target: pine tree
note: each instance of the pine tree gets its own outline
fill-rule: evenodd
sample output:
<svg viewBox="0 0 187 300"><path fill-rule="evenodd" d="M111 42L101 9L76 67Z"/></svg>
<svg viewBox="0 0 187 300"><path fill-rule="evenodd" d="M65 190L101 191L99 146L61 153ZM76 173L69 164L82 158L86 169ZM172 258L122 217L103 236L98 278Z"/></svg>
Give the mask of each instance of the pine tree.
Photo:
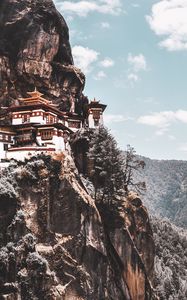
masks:
<svg viewBox="0 0 187 300"><path fill-rule="evenodd" d="M139 160L134 149L128 145L125 154L118 149L116 141L106 128L101 127L94 131L94 132L90 142L88 156L92 163L93 167L90 176L95 188L95 199L105 202L111 202L114 197L116 196L128 194L129 189L130 187L134 190L139 192L143 189L145 189L145 182L134 182L134 171L144 167L145 165L143 161Z"/></svg>
<svg viewBox="0 0 187 300"><path fill-rule="evenodd" d="M102 127L95 130L94 134L90 142L89 152L88 155L89 159L93 161L93 169L91 173L91 179L95 187L95 198L97 198L99 192L99 200L110 202L113 195L116 195L121 193L123 186L123 167L121 151L118 148L116 142L112 136L106 128Z"/></svg>

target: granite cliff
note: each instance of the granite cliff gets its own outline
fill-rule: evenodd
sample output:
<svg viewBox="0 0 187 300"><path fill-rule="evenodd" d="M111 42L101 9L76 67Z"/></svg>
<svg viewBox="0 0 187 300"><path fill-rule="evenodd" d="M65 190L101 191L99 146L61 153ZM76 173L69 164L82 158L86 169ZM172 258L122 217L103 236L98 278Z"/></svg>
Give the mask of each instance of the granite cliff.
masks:
<svg viewBox="0 0 187 300"><path fill-rule="evenodd" d="M115 214L97 209L94 201L87 191L78 173L70 156L66 156L56 160L46 157L34 158L24 163L13 162L8 168L1 172L0 219L1 244L0 257L0 291L1 299L63 299L74 300L128 299L155 299L150 282L152 276L154 257L154 245L147 211L136 194L131 194L127 199L123 199L121 208Z"/></svg>
<svg viewBox="0 0 187 300"><path fill-rule="evenodd" d="M75 166L72 157L66 154L53 158L46 156L34 158L25 162L12 162L7 168L0 170L0 298L9 300L18 299L29 300L33 299L98 300L148 300L155 299L151 283L154 261L154 244L148 214L137 194L131 193L128 197L120 199L121 206L113 211L101 206L96 206L95 200L87 189L85 182L80 176ZM35 87L55 102L63 110L68 110L72 99L76 100L77 108L80 113L84 113L84 106L87 100L82 94L86 77L74 66L69 41L67 25L50 0L26 0L22 1L14 0L2 0L0 4L0 100L2 106L9 106L19 97Z"/></svg>
<svg viewBox="0 0 187 300"><path fill-rule="evenodd" d="M68 110L70 106L69 99L73 98L82 102L82 91L84 87L85 77L83 73L74 66L69 41L69 37L68 28L65 21L56 9L51 0L26 0L22 1L8 0L2 0L0 3L0 103L4 106L8 105L17 98L21 96L26 96L27 90L33 90L35 87L59 105L59 109Z"/></svg>

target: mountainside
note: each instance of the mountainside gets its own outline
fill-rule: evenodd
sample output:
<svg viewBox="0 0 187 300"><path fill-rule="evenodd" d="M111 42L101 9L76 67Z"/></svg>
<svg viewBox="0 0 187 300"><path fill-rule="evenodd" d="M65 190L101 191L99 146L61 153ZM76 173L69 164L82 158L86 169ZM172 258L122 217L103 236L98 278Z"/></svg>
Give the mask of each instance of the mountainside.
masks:
<svg viewBox="0 0 187 300"><path fill-rule="evenodd" d="M24 163L12 162L8 169L1 170L0 187L0 231L1 235L0 264L0 293L1 299L32 299L101 300L111 299L116 300L155 299L152 290L149 279L152 278L154 255L154 245L147 212L135 195L123 200L121 208L117 211L97 210L95 202L87 192L74 166L71 156L62 157L60 161L45 157L34 158Z"/></svg>
<svg viewBox="0 0 187 300"><path fill-rule="evenodd" d="M155 274L154 285L161 300L169 299L170 300L187 299L187 230L182 229L175 226L168 221L163 219L152 217L151 222L153 228L155 245L156 249L155 264Z"/></svg>
<svg viewBox="0 0 187 300"><path fill-rule="evenodd" d="M135 176L140 179L145 180L147 189L142 198L149 210L153 215L158 215L169 218L175 224L182 227L187 228L187 166L187 161L167 160L152 160L144 157L140 157L145 161L145 168Z"/></svg>
<svg viewBox="0 0 187 300"><path fill-rule="evenodd" d="M63 18L56 9L51 0L26 0L22 1L14 0L1 0L0 5L0 85L0 105L7 106L19 97L25 97L27 92L34 90L35 87L59 105L59 109L68 110L70 106L70 99L82 101L82 91L84 87L85 77L83 73L73 65L73 60L69 40L68 28Z"/></svg>

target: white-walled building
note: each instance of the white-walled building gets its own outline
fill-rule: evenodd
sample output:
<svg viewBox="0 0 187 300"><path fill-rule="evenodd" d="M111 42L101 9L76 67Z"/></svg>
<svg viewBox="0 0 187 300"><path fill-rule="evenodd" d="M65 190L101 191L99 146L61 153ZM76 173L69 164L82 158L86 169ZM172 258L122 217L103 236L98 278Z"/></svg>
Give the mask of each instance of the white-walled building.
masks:
<svg viewBox="0 0 187 300"><path fill-rule="evenodd" d="M19 105L9 107L6 112L11 122L11 125L3 126L0 127L0 160L13 158L19 160L23 160L37 154L51 154L61 152L69 149L68 138L70 134L82 127L82 119L76 114L62 112L56 108L56 106L50 101L43 98L41 93L35 91L28 93L30 98L25 98L19 99Z"/></svg>
<svg viewBox="0 0 187 300"><path fill-rule="evenodd" d="M70 134L80 129L83 125L85 120L74 112L61 112L52 101L46 100L41 93L35 90L34 92L28 92L29 97L18 99L19 105L10 106L3 114L12 124L4 126L0 126L0 160L12 159L23 160L37 154L50 154L62 152L70 149L69 144L69 138ZM107 105L100 104L98 101L94 100L88 106L88 123L90 128L94 128L103 124L103 113Z"/></svg>

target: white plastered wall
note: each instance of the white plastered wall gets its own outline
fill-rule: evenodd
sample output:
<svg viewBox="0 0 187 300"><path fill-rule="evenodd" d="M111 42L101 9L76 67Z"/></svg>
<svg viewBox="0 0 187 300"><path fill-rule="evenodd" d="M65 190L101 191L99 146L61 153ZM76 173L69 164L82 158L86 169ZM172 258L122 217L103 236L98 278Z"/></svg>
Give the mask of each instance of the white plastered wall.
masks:
<svg viewBox="0 0 187 300"><path fill-rule="evenodd" d="M42 153L43 154L50 155L48 154L53 154L54 152L54 151L40 150L38 148L37 152L36 150L29 150L13 151L8 151L7 154L7 159L14 159L22 161L26 160L24 159L26 158L31 158L32 156L36 156Z"/></svg>
<svg viewBox="0 0 187 300"><path fill-rule="evenodd" d="M10 148L10 144L5 142L0 142L0 161L2 159L6 159L7 157L7 151L4 150L4 144L8 144Z"/></svg>
<svg viewBox="0 0 187 300"><path fill-rule="evenodd" d="M46 124L46 120L42 118L44 117L40 116L31 116L30 119L30 123L37 123L42 124Z"/></svg>
<svg viewBox="0 0 187 300"><path fill-rule="evenodd" d="M4 143L2 142L0 142L0 159L5 159L6 157L6 152L4 150Z"/></svg>
<svg viewBox="0 0 187 300"><path fill-rule="evenodd" d="M51 140L44 140L40 137L42 136L37 136L37 140L39 144L40 145L44 144L48 147L54 146L56 151L58 152L66 150L65 149L64 139L65 138L61 137L55 135Z"/></svg>
<svg viewBox="0 0 187 300"><path fill-rule="evenodd" d="M90 114L88 119L89 123L89 128L95 128L93 116L94 115Z"/></svg>

